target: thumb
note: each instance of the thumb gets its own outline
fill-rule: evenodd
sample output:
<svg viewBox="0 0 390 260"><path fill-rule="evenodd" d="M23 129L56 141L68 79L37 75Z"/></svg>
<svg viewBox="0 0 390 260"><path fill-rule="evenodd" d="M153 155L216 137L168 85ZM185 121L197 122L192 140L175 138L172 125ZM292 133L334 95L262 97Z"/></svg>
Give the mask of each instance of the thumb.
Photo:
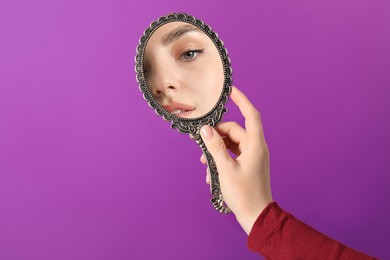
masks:
<svg viewBox="0 0 390 260"><path fill-rule="evenodd" d="M212 156L213 157L218 169L219 169L225 165L229 165L233 160L230 156L228 152L224 142L222 138L219 134L215 129L208 125L205 125L201 128L200 133L202 138L208 150Z"/></svg>

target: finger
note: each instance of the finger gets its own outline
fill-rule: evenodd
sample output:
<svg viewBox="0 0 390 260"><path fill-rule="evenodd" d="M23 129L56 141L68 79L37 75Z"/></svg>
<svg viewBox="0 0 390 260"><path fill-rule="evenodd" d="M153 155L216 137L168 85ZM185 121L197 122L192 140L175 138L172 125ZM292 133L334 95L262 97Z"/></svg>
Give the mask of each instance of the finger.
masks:
<svg viewBox="0 0 390 260"><path fill-rule="evenodd" d="M222 140L223 139L227 150L234 149L234 147L235 147L238 145L231 141L231 139L227 136L222 136Z"/></svg>
<svg viewBox="0 0 390 260"><path fill-rule="evenodd" d="M233 153L237 155L241 152L239 148L238 144L235 143L230 140L229 137L225 136L222 136L222 138L224 141L225 145L227 149L232 151ZM201 163L206 165L207 164L207 160L204 154L202 154L199 160L200 160Z"/></svg>
<svg viewBox="0 0 390 260"><path fill-rule="evenodd" d="M234 122L224 122L218 124L216 129L221 136L226 136L232 141L235 143L240 143L241 140L245 137L246 133L245 129L242 128L238 123Z"/></svg>
<svg viewBox="0 0 390 260"><path fill-rule="evenodd" d="M237 155L237 154L241 152L239 148L239 143L236 143L231 140L228 136L222 136L223 139L225 144L226 148L232 152Z"/></svg>
<svg viewBox="0 0 390 260"><path fill-rule="evenodd" d="M206 164L207 163L206 158L204 154L202 154L202 157L201 155L200 160L202 164Z"/></svg>
<svg viewBox="0 0 390 260"><path fill-rule="evenodd" d="M234 122L224 122L218 124L216 129L221 136L223 136L227 149L228 149L236 155L239 155L241 152L240 145L241 141L245 138L246 134L246 132L238 123Z"/></svg>
<svg viewBox="0 0 390 260"><path fill-rule="evenodd" d="M210 172L208 167L207 166L207 170L206 173L207 171L206 176L206 183L209 184L210 184Z"/></svg>
<svg viewBox="0 0 390 260"><path fill-rule="evenodd" d="M233 157L234 158L238 156L242 153L242 151L239 145L234 143L231 143L229 147L227 148L235 155L237 156Z"/></svg>
<svg viewBox="0 0 390 260"><path fill-rule="evenodd" d="M222 136L222 138L224 141L226 148L236 155L239 155L241 152L240 148L239 150L239 145L231 141L228 136ZM200 156L200 161L201 163L206 165L207 164L207 160L204 154L202 154L201 158Z"/></svg>
<svg viewBox="0 0 390 260"><path fill-rule="evenodd" d="M231 140L226 136L221 136L224 142L227 149L229 149L231 145ZM200 158L200 162L203 164L207 164L207 160L204 154L202 154Z"/></svg>
<svg viewBox="0 0 390 260"><path fill-rule="evenodd" d="M245 128L248 134L255 134L262 133L263 131L262 127L260 114L258 110L256 109L245 95L235 87L232 87L231 97L233 101L239 108L241 112L245 119Z"/></svg>
<svg viewBox="0 0 390 260"><path fill-rule="evenodd" d="M208 150L214 159L215 163L216 163L217 167L224 167L227 165L231 165L229 164L234 163L233 160L228 153L223 139L222 138L215 129L207 125L206 125L201 128L200 134Z"/></svg>

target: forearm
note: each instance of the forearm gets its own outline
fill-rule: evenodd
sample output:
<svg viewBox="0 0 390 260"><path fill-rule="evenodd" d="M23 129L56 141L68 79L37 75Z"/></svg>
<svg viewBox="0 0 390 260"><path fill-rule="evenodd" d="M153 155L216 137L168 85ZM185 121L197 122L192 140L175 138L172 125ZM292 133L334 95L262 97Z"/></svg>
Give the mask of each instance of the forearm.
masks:
<svg viewBox="0 0 390 260"><path fill-rule="evenodd" d="M311 227L300 221L290 214L281 209L274 201L265 208L255 222L248 238L248 248L259 253L267 259L376 259L347 247L340 243L315 230Z"/></svg>

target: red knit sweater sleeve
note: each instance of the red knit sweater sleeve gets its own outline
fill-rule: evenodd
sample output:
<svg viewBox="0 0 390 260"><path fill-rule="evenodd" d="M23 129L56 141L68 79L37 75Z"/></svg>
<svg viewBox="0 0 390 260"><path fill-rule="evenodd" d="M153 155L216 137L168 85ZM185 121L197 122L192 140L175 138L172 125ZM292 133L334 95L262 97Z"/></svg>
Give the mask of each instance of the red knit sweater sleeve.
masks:
<svg viewBox="0 0 390 260"><path fill-rule="evenodd" d="M349 248L342 244L334 240L315 230L311 227L298 220L293 216L280 208L277 203L273 202L264 209L255 222L249 235L248 240L248 247L253 251L257 252L262 255L267 259L351 259L355 260L360 259L376 259Z"/></svg>

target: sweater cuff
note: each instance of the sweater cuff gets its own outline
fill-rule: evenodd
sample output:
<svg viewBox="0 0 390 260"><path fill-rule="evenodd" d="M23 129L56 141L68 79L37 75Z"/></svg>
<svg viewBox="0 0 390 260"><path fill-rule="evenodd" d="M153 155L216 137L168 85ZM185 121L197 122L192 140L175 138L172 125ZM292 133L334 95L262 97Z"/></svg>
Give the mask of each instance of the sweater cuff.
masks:
<svg viewBox="0 0 390 260"><path fill-rule="evenodd" d="M283 211L276 202L272 202L265 207L258 217L253 226L248 237L248 245L249 249L253 251L260 252L263 245L264 244L277 223L279 218Z"/></svg>

